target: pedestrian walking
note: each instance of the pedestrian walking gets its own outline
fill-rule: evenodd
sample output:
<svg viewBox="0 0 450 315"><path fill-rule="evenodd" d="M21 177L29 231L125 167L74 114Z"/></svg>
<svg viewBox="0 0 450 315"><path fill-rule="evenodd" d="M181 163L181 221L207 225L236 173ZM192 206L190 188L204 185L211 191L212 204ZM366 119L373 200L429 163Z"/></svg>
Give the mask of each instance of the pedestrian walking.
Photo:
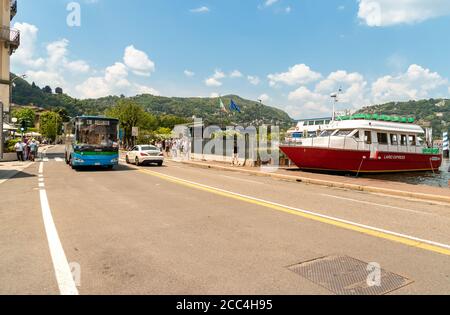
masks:
<svg viewBox="0 0 450 315"><path fill-rule="evenodd" d="M30 144L29 146L30 150L30 160L34 162L37 155L38 147L38 146L35 140L33 139Z"/></svg>
<svg viewBox="0 0 450 315"><path fill-rule="evenodd" d="M24 142L20 141L16 143L14 147L16 152L18 161L24 161L24 157L23 150L24 150L23 143Z"/></svg>

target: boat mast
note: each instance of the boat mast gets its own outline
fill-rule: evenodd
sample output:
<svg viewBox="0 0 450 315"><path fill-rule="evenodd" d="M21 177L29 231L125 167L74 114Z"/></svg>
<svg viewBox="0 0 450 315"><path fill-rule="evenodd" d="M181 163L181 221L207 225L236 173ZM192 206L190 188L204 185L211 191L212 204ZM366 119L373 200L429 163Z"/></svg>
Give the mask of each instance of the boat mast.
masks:
<svg viewBox="0 0 450 315"><path fill-rule="evenodd" d="M337 93L333 93L329 96L333 99L333 106L332 121L335 121L336 117L336 105L339 101L339 95L342 91L342 88L339 88L339 91Z"/></svg>

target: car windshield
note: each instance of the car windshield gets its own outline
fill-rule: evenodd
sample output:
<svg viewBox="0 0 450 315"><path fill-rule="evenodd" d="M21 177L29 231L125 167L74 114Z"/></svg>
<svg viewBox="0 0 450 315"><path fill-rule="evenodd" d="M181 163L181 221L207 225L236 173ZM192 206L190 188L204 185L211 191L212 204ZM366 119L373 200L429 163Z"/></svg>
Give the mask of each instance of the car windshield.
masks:
<svg viewBox="0 0 450 315"><path fill-rule="evenodd" d="M143 146L141 147L142 151L159 151L159 149L157 147L153 146Z"/></svg>

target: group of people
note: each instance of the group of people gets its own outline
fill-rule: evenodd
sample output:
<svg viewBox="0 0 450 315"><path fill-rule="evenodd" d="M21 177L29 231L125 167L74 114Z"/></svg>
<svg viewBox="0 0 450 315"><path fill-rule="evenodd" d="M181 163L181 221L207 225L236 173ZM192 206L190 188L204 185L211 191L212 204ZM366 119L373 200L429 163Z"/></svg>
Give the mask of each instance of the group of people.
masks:
<svg viewBox="0 0 450 315"><path fill-rule="evenodd" d="M166 140L156 143L156 146L160 149L165 153L167 157L178 158L183 158L189 157L191 149L191 144L188 138L184 139L174 139Z"/></svg>
<svg viewBox="0 0 450 315"><path fill-rule="evenodd" d="M39 143L34 139L31 140L27 139L22 139L22 140L16 143L14 147L17 154L17 159L20 161L35 161L36 158L38 154Z"/></svg>

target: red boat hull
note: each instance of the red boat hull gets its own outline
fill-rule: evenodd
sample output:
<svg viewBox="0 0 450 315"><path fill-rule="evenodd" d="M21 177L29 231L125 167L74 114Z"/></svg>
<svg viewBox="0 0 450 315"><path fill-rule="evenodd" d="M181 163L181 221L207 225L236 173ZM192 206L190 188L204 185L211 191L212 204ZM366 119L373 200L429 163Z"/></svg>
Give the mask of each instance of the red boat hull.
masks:
<svg viewBox="0 0 450 315"><path fill-rule="evenodd" d="M297 166L302 169L309 170L313 170L370 173L409 172L438 170L442 163L442 155L436 155L426 154L404 153L379 152L372 159L369 151L344 150L312 147L281 146L280 148L290 159Z"/></svg>

